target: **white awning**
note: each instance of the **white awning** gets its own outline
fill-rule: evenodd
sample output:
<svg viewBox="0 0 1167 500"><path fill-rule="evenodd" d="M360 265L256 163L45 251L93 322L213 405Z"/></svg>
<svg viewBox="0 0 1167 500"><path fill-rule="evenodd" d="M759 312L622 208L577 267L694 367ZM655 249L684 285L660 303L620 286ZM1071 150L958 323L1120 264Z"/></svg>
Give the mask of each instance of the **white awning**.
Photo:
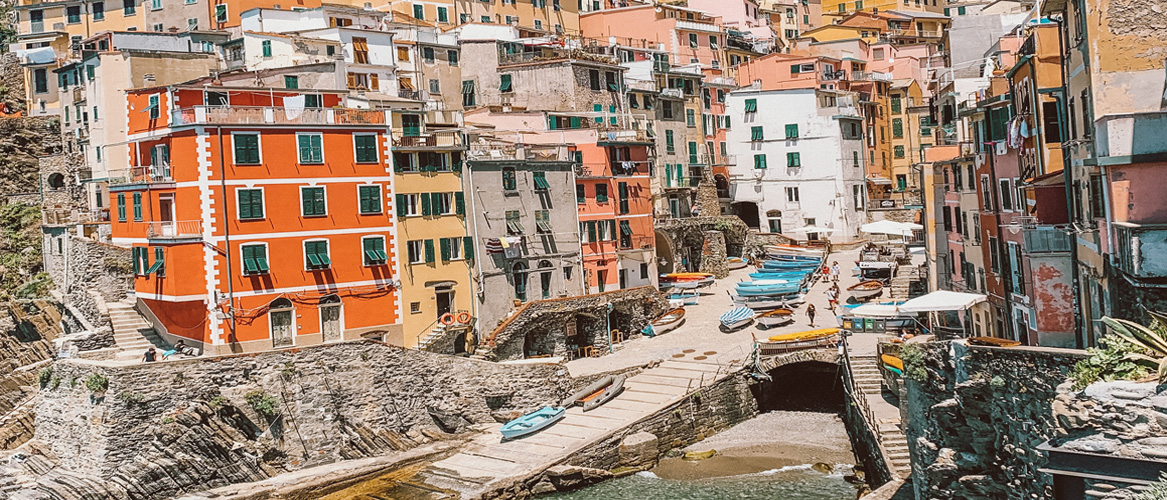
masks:
<svg viewBox="0 0 1167 500"><path fill-rule="evenodd" d="M858 317L894 317L901 316L901 312L897 306L892 304L865 304L854 308L850 311L850 315Z"/></svg>
<svg viewBox="0 0 1167 500"><path fill-rule="evenodd" d="M894 262L876 261L859 261L859 269L885 269L892 268L895 264Z"/></svg>
<svg viewBox="0 0 1167 500"><path fill-rule="evenodd" d="M881 220L860 226L859 231L870 234L884 234L904 236L911 236L914 229L922 229L921 225L913 223L900 222L889 220Z"/></svg>
<svg viewBox="0 0 1167 500"><path fill-rule="evenodd" d="M880 185L889 185L893 183L890 179L880 176L874 176L866 178L867 181L873 184Z"/></svg>
<svg viewBox="0 0 1167 500"><path fill-rule="evenodd" d="M979 303L987 300L987 296L981 294L963 293L944 290L940 290L907 301L899 306L901 312L924 312L965 310Z"/></svg>

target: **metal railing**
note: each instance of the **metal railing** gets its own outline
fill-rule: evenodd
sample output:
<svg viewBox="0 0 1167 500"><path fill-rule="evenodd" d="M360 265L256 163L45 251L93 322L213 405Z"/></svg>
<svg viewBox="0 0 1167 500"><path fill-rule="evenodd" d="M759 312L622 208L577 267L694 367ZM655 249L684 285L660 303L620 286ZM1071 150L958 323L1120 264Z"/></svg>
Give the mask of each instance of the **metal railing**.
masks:
<svg viewBox="0 0 1167 500"><path fill-rule="evenodd" d="M617 58L613 55L591 52L584 49L550 49L544 48L543 50L499 55L499 65L518 64L540 61L548 61L562 59L571 59L591 61L613 64L617 64Z"/></svg>
<svg viewBox="0 0 1167 500"><path fill-rule="evenodd" d="M874 81L889 82L893 80L893 76L891 73L879 72L853 71L851 74L850 80L867 80Z"/></svg>
<svg viewBox="0 0 1167 500"><path fill-rule="evenodd" d="M173 182L171 175L171 170L169 164L161 164L159 165L150 165L133 167L126 169L111 170L108 174L107 181L109 185L120 185L150 183L165 182Z"/></svg>
<svg viewBox="0 0 1167 500"><path fill-rule="evenodd" d="M586 163L580 164L577 170L577 176L583 178L615 177L632 176L646 176L650 174L651 168L651 162L643 161L611 161L613 162L595 163Z"/></svg>
<svg viewBox="0 0 1167 500"><path fill-rule="evenodd" d="M174 110L172 116L172 125L225 124L264 124L317 125L383 125L390 122L388 115L391 111L342 108L295 108L273 107L225 107L200 105Z"/></svg>
<svg viewBox="0 0 1167 500"><path fill-rule="evenodd" d="M461 131L443 130L426 131L418 135L402 135L395 130L392 136L392 146L396 148L427 147L440 148L460 148L466 146Z"/></svg>
<svg viewBox="0 0 1167 500"><path fill-rule="evenodd" d="M618 241L618 249L621 251L637 251L654 248L655 243L655 236L639 235L634 235L630 237L622 236Z"/></svg>
<svg viewBox="0 0 1167 500"><path fill-rule="evenodd" d="M190 220L186 221L153 221L147 223L147 237L153 239L172 239L197 238L202 236L202 221L198 220Z"/></svg>

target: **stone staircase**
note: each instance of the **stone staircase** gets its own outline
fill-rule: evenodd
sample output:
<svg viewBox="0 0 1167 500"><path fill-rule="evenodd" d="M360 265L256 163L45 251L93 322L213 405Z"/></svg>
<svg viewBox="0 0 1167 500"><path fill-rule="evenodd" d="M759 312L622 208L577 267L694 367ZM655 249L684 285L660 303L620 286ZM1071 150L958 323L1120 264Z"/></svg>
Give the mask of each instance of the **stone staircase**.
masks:
<svg viewBox="0 0 1167 500"><path fill-rule="evenodd" d="M879 368L879 360L875 357L851 357L851 364L856 388L866 399L876 421L870 423L877 429L885 459L894 475L902 478L907 476L911 471L910 457L906 438L900 427L899 408L883 400L883 378Z"/></svg>
<svg viewBox="0 0 1167 500"><path fill-rule="evenodd" d="M889 298L895 300L906 300L911 298L912 284L921 279L919 267L915 266L905 266L897 268L896 274L891 281L889 288Z"/></svg>
<svg viewBox="0 0 1167 500"><path fill-rule="evenodd" d="M107 304L111 324L113 329L115 344L118 351L116 357L120 359L133 358L140 358L148 348L155 347L158 352L158 359L161 359L161 353L171 348L154 330L150 324L134 308L133 303L125 302L112 302Z"/></svg>

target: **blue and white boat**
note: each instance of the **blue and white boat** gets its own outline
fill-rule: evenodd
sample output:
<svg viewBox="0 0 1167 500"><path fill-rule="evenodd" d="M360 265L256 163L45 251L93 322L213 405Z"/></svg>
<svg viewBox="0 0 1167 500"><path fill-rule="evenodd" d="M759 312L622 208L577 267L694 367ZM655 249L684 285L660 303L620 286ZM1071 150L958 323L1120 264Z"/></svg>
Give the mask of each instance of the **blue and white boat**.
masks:
<svg viewBox="0 0 1167 500"><path fill-rule="evenodd" d="M720 323L727 329L731 330L742 327L751 323L756 313L749 307L740 306L734 308L720 316Z"/></svg>
<svg viewBox="0 0 1167 500"><path fill-rule="evenodd" d="M784 261L807 262L822 262L822 258L813 256L795 255L778 255L772 257L772 260Z"/></svg>
<svg viewBox="0 0 1167 500"><path fill-rule="evenodd" d="M667 297L671 305L675 307L698 305L699 301L700 293L695 290L674 289L670 291L669 295Z"/></svg>
<svg viewBox="0 0 1167 500"><path fill-rule="evenodd" d="M537 432L552 425L565 416L565 408L555 408L548 406L508 422L501 427L500 431L505 439L513 439Z"/></svg>
<svg viewBox="0 0 1167 500"><path fill-rule="evenodd" d="M791 270L812 270L821 266L821 262L807 262L785 261L769 260L762 262L760 269Z"/></svg>
<svg viewBox="0 0 1167 500"><path fill-rule="evenodd" d="M758 285L746 284L743 286L735 285L735 292L740 296L770 296L797 293L801 291L801 284L786 284Z"/></svg>
<svg viewBox="0 0 1167 500"><path fill-rule="evenodd" d="M789 279L804 280L810 273L803 271L779 271L759 270L758 272L750 273L749 276L752 279Z"/></svg>
<svg viewBox="0 0 1167 500"><path fill-rule="evenodd" d="M771 296L757 296L749 297L737 295L730 295L734 305L748 307L757 311L764 311L779 308L792 308L805 303L805 294L795 293L797 294L791 294Z"/></svg>

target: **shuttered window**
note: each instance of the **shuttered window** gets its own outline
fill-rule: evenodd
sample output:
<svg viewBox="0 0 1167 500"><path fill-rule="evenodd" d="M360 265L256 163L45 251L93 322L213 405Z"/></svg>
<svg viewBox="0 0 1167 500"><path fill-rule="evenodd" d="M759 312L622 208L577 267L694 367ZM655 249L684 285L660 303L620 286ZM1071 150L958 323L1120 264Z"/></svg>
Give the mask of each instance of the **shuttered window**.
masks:
<svg viewBox="0 0 1167 500"><path fill-rule="evenodd" d="M120 192L117 196L117 204L118 222L126 222L126 204L125 195Z"/></svg>
<svg viewBox="0 0 1167 500"><path fill-rule="evenodd" d="M786 124L785 127L785 137L788 139L794 139L799 137L799 132L797 124Z"/></svg>
<svg viewBox="0 0 1167 500"><path fill-rule="evenodd" d="M762 141L764 138L763 126L755 126L751 128L751 141Z"/></svg>
<svg viewBox="0 0 1167 500"><path fill-rule="evenodd" d="M304 248L306 259L306 264L309 269L321 269L329 267L331 263L328 253L328 243L325 239L320 241L308 241L304 243Z"/></svg>
<svg viewBox="0 0 1167 500"><path fill-rule="evenodd" d="M322 134L298 134L299 161L301 164L316 163L323 163L322 138Z"/></svg>
<svg viewBox="0 0 1167 500"><path fill-rule="evenodd" d="M142 194L137 192L132 194L133 202L133 217L135 222L142 222Z"/></svg>
<svg viewBox="0 0 1167 500"><path fill-rule="evenodd" d="M383 210L383 205L381 201L381 188L377 185L363 185L358 187L359 201L359 209L361 214L380 214Z"/></svg>
<svg viewBox="0 0 1167 500"><path fill-rule="evenodd" d="M252 274L260 274L269 272L269 266L267 258L267 249L265 245L242 245L242 250L243 266L245 275Z"/></svg>
<svg viewBox="0 0 1167 500"><path fill-rule="evenodd" d="M238 189L238 217L243 220L264 218L263 189Z"/></svg>
<svg viewBox="0 0 1167 500"><path fill-rule="evenodd" d="M306 187L301 188L302 202L302 215L307 216L321 216L326 215L325 191L325 187Z"/></svg>
<svg viewBox="0 0 1167 500"><path fill-rule="evenodd" d="M746 99L744 112L748 113L752 113L757 111L757 99Z"/></svg>
<svg viewBox="0 0 1167 500"><path fill-rule="evenodd" d="M355 156L356 162L363 163L376 163L380 160L377 150L377 136L370 134L361 134L359 135L354 135L355 151Z"/></svg>
<svg viewBox="0 0 1167 500"><path fill-rule="evenodd" d="M232 134L234 146L234 159L236 164L260 164L259 134Z"/></svg>
<svg viewBox="0 0 1167 500"><path fill-rule="evenodd" d="M387 254L385 250L385 241L384 237L367 237L362 239L363 259L364 265L368 266L379 265L387 264Z"/></svg>
<svg viewBox="0 0 1167 500"><path fill-rule="evenodd" d="M767 159L765 154L755 154L754 157L754 169L767 169Z"/></svg>

